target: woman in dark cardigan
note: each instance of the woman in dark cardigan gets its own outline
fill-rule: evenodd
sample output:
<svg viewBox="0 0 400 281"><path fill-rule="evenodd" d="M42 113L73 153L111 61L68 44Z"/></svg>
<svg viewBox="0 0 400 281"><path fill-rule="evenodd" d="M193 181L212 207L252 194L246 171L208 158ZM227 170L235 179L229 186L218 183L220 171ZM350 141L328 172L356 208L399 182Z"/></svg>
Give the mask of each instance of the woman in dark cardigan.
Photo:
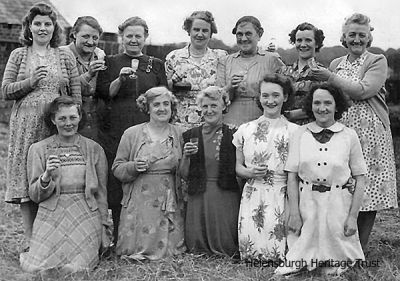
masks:
<svg viewBox="0 0 400 281"><path fill-rule="evenodd" d="M215 86L211 86L202 91L198 97L198 103L204 117L205 124L185 132L183 138L185 143L183 151L184 155L180 167L181 174L188 183L188 197L185 226L185 237L187 248L192 252L222 255L232 257L237 257L238 253L237 225L240 200L240 189L236 179L235 167L236 151L232 142L234 129L222 123L222 115L228 104L228 99L223 90ZM196 144L196 137L199 142Z"/></svg>

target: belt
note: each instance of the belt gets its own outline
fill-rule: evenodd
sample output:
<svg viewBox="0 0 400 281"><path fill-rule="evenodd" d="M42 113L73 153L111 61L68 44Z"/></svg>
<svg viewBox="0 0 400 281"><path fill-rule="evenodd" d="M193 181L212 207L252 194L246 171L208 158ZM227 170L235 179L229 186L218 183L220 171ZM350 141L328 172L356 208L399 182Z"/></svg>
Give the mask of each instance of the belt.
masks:
<svg viewBox="0 0 400 281"><path fill-rule="evenodd" d="M312 191L316 191L321 192L321 193L326 192L331 190L331 186L321 185L316 184L312 184ZM302 180L304 179L299 178L299 181L302 183L308 184L311 182L307 181ZM348 188L350 190L348 185L344 185L343 184L342 189L344 189ZM341 186L335 186L338 188Z"/></svg>
<svg viewBox="0 0 400 281"><path fill-rule="evenodd" d="M173 172L172 170L166 169L164 170L160 170L146 171L146 174L160 175L165 174L172 174Z"/></svg>
<svg viewBox="0 0 400 281"><path fill-rule="evenodd" d="M61 189L60 194L78 194L85 193L85 190L83 189L74 189L70 190L66 189L67 190L62 190Z"/></svg>

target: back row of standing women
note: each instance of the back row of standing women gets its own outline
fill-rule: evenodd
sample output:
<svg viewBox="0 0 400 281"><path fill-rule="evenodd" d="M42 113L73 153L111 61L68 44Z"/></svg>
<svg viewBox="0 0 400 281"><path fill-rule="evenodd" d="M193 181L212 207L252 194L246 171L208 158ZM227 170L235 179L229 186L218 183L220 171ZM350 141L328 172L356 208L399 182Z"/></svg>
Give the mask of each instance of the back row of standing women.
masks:
<svg viewBox="0 0 400 281"><path fill-rule="evenodd" d="M178 168L181 153L181 173L187 180L186 244L189 250L234 256L239 250L243 258L284 259L286 236L284 222L290 208L289 227L296 235L302 226L301 242L291 245L308 245L305 249L289 248L288 258L299 259L298 253L308 252L310 258L364 258L361 250L346 247L338 254L317 252L322 247L305 244L315 239L315 214L306 211L328 208L324 204L302 207L302 200L323 201L311 192L303 199L302 190L318 191L323 195L333 193L333 186L344 187L350 175L357 179L356 190L363 188L361 175L367 175L363 205L357 219L360 196L347 197L330 207L344 209L340 219L327 219L334 224L353 231L357 220L361 246L365 250L377 210L397 207L394 159L387 107L384 100L384 84L388 65L384 56L371 54L366 49L372 42L370 18L356 13L345 21L341 41L348 51L348 55L334 60L328 70L315 61L315 53L322 47L324 36L322 31L308 23L299 24L289 35L298 52L298 60L293 66L285 66L277 54L261 50L257 45L264 31L259 20L251 16L240 17L233 29L240 50L233 54L207 47L210 38L217 30L212 13L204 11L195 12L185 20L183 27L190 37L190 45L168 54L165 64L159 59L142 54L142 50L149 32L145 21L137 17L129 18L118 27L124 53L107 57L96 46L102 31L97 21L89 16L78 18L72 30L72 42L69 46L58 48L59 29L54 12L46 4L38 4L31 9L24 21L25 47L16 49L11 55L5 71L2 87L4 98L16 101L11 115L6 202L20 203L26 236L30 238L37 208L28 195L27 155L30 145L51 135L43 121L43 109L58 95L69 95L81 99L87 123L80 133L102 144L108 163L107 201L112 213L117 253L135 258L155 259L184 251L179 197L176 188L179 181L172 176ZM311 94L312 111L303 110L304 100L314 86L325 81L335 88L321 88L330 94L335 104L334 111L343 111L344 106L338 104L336 89L342 90L353 104L339 121L357 131L358 139L337 122L320 122L325 116L314 108L313 99L316 89ZM304 141L302 133L293 134L298 127L281 115L282 105L287 119L305 125L314 118L318 121L305 126L303 131L313 137ZM181 137L177 129L166 125L175 109L177 114L174 123L183 129L185 146L180 149ZM164 97L165 90L148 90L157 86L169 86L178 98L177 109L172 96ZM291 78L296 88L292 96L289 82L280 76L264 78L276 71ZM240 185L236 183L235 174L246 180L239 211ZM341 159L333 159L334 165L329 164L337 146L344 151ZM289 172L289 209L284 203L287 181L286 172ZM348 170L337 170L339 161L346 161ZM171 111L166 121L161 116L169 105ZM296 149L289 153L288 164L289 139ZM320 240L337 241L321 235ZM222 119L222 111L228 105L226 114ZM151 207L162 210L152 214ZM295 103L283 102L294 97ZM99 208L104 208L104 202L98 202ZM345 144L337 139L348 139ZM362 157L357 148L362 147ZM315 146L307 145L316 140ZM302 159L307 154L311 159ZM331 229L328 224L323 229Z"/></svg>

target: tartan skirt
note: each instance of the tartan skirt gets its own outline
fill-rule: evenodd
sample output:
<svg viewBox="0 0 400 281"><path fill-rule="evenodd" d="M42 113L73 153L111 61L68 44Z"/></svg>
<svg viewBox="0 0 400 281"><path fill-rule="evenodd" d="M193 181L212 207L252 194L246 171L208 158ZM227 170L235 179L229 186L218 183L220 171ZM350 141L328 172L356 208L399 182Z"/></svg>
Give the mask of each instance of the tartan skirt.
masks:
<svg viewBox="0 0 400 281"><path fill-rule="evenodd" d="M21 254L20 261L22 269L29 272L33 272L45 270L53 268L63 269L67 269L71 272L93 269L99 261L98 254L101 243L102 226L99 210L93 211L89 208L85 199L85 193L79 193L65 194L61 193L56 209L52 211L45 208L40 205L33 227L32 237L30 243L30 248L29 252Z"/></svg>

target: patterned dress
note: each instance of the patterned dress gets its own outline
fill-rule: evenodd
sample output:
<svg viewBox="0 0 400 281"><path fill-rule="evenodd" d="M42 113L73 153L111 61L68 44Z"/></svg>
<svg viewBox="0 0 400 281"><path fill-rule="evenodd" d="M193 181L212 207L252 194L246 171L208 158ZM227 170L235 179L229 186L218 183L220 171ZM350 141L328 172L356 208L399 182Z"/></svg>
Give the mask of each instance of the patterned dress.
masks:
<svg viewBox="0 0 400 281"><path fill-rule="evenodd" d="M263 178L258 179L249 179L244 187L241 202L239 214L239 248L242 259L254 259L273 260L284 259L286 243L285 222L285 202L287 183L287 177L283 169L288 155L289 140L294 132L299 127L295 124L289 122L282 116L276 119L269 119L262 116L255 120L241 125L238 130L234 135L233 143L239 150L243 151L246 167L250 167L253 165L267 165L268 169L267 175Z"/></svg>
<svg viewBox="0 0 400 281"><path fill-rule="evenodd" d="M138 146L138 150L132 151L133 143L126 142L123 135L113 167L114 174L126 185L129 189L127 195L124 199L121 213L116 253L128 259L139 260L156 260L182 253L187 249L184 244L183 217L178 206L176 194L176 185L175 172L179 165L180 153L180 143L172 134L171 129L169 136L163 141L152 141L148 133L147 124L142 124L140 128L142 140ZM140 158L148 159L150 167L145 173L140 173L132 182L128 175L122 176L118 170L129 164L133 159L128 160L126 155L118 154L123 151Z"/></svg>
<svg viewBox="0 0 400 281"><path fill-rule="evenodd" d="M340 121L347 126L355 130L360 140L364 157L368 167L368 180L365 191L364 200L361 211L373 211L398 207L396 191L396 171L392 137L390 129L385 129L382 122L372 109L367 100L352 100L352 105L344 115ZM366 57L366 52L352 63L345 59L340 62L335 71L339 77L355 81L360 81L359 75L360 69L364 62Z"/></svg>
<svg viewBox="0 0 400 281"><path fill-rule="evenodd" d="M30 77L32 71L39 65L47 65L48 74L45 78L40 80L35 88L30 92L21 98L17 98L12 110L10 118L10 137L8 151L7 180L7 189L5 198L5 202L18 203L29 201L27 190L28 186L26 160L27 155L30 145L47 137L51 134L44 121L44 111L47 105L60 95L60 88L65 82L60 74L60 59L56 53L56 49L50 48L46 56L42 56L32 52L31 48L27 48L26 65L25 73L21 73L23 65L18 66L19 70L18 75L15 79L17 83L23 74L23 79ZM78 74L74 63L74 68L69 70L68 74L71 78L75 78L75 83L70 89L73 95L81 92L74 92L79 85ZM10 60L14 59L11 54ZM24 90L20 89L21 93ZM7 95L7 93L2 94Z"/></svg>
<svg viewBox="0 0 400 281"><path fill-rule="evenodd" d="M39 271L54 268L60 269L64 268L70 271L89 270L94 268L98 262L98 253L101 244L102 226L101 219L99 211L92 211L87 204L85 197L85 161L84 157L81 153L79 147L74 144L65 144L61 143L54 147L49 146L43 158L46 160L48 155L53 154L58 155L61 161L60 180L60 196L58 200L56 209L53 211L48 209L40 204L36 218L34 222L32 235L29 252L21 254L20 261L22 269L29 272Z"/></svg>
<svg viewBox="0 0 400 281"><path fill-rule="evenodd" d="M215 49L211 49L207 48L207 50L203 57L199 60L195 60L191 55L190 57L189 45L181 49L175 50L169 53L166 58L165 67L167 78L170 81L175 73L180 77L184 77L182 82L189 82L192 86L191 91L175 91L174 93L180 101L177 110L177 121L174 123L184 128L185 131L191 128L198 126L202 123L201 112L197 105L196 100L197 94L202 90L208 87L216 84L216 76L218 61L223 57L227 55L226 51Z"/></svg>
<svg viewBox="0 0 400 281"><path fill-rule="evenodd" d="M293 104L289 107L284 109L289 110L302 109L304 101L306 96L313 86L319 83L315 78L310 75L311 68L307 65L301 69L299 69L298 62L296 62L292 65L284 66L277 72L279 73L288 76L292 78L293 84L295 90L295 94L293 98ZM299 125L307 124L315 119L307 118L297 120L291 120ZM317 63L320 68L324 66L321 64Z"/></svg>
<svg viewBox="0 0 400 281"><path fill-rule="evenodd" d="M362 154L360 143L354 130L346 127L338 122L327 128L333 132L333 136L325 143L318 142L313 135L320 133L323 129L313 122L301 127L291 139L289 155L285 168L288 172L297 173L299 178L299 210L303 223L299 237L289 231L288 238L288 251L285 264L277 269L277 273L284 274L298 271L305 267L309 270L315 269L321 261L323 269L335 271L346 268L346 264L341 266L334 263L348 261L350 265L357 260L364 260L364 256L359 239L358 233L348 237L344 236L344 224L348 216L352 202L354 190L344 187L350 177L366 174L367 170Z"/></svg>

